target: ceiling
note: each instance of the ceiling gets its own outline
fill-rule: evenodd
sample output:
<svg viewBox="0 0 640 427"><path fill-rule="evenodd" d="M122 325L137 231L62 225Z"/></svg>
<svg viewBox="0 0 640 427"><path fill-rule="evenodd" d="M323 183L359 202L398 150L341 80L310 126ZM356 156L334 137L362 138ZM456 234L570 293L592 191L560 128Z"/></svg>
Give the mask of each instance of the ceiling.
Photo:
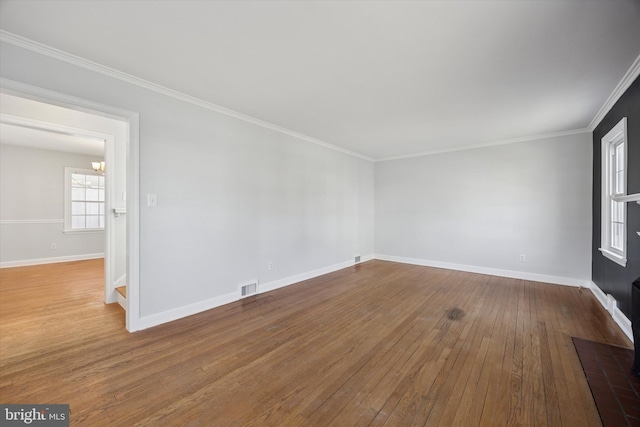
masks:
<svg viewBox="0 0 640 427"><path fill-rule="evenodd" d="M518 1L351 1L120 1L58 1L2 0L0 7L0 29L67 52L200 99L374 159L380 159L454 149L499 141L587 128L640 53L640 2L636 0Z"/></svg>
<svg viewBox="0 0 640 427"><path fill-rule="evenodd" d="M60 117L60 111L68 118L75 118L77 124L81 123L81 119L88 115L80 112L72 112L65 108L0 92L0 144L15 145L48 150L67 152L96 156L100 161L104 156L105 139L89 133L93 131L83 129L67 127L52 122L52 118Z"/></svg>
<svg viewBox="0 0 640 427"><path fill-rule="evenodd" d="M57 151L77 153L97 156L99 161L104 155L104 141L79 137L60 133L9 124L0 122L0 143L10 145L15 145Z"/></svg>

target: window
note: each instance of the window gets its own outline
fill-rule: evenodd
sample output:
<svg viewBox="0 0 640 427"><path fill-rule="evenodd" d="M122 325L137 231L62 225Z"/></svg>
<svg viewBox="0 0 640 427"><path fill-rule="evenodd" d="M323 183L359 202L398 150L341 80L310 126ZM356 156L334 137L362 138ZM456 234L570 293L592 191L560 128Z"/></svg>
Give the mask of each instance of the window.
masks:
<svg viewBox="0 0 640 427"><path fill-rule="evenodd" d="M104 230L105 216L105 181L104 176L96 174L93 170L72 168L67 167L65 170L65 232L75 232Z"/></svg>
<svg viewBox="0 0 640 427"><path fill-rule="evenodd" d="M623 199L626 194L626 155L627 145L626 118L623 118L602 140L602 187L601 246L600 250L604 256L621 265L626 267L626 204Z"/></svg>

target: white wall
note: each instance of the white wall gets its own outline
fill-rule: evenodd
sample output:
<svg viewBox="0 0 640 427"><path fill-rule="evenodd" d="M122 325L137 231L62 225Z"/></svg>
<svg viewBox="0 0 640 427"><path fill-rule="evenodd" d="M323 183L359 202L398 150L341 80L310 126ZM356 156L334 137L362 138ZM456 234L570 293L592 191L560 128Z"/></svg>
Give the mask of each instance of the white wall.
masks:
<svg viewBox="0 0 640 427"><path fill-rule="evenodd" d="M351 260L356 253L371 254L373 226L373 165L369 162L177 101L159 98L152 106L142 102L136 109L141 112L141 194L154 193L158 195L158 207L147 207L144 199L141 211L141 308L144 315L237 292L238 284L255 278L265 284ZM273 271L266 268L271 260L274 264Z"/></svg>
<svg viewBox="0 0 640 427"><path fill-rule="evenodd" d="M547 276L539 279L577 284L590 279L591 257L591 136L588 132L568 136L375 163L375 253L433 264L486 272L493 269L500 274L527 277L513 272L521 272ZM521 254L526 254L526 263L518 261Z"/></svg>
<svg viewBox="0 0 640 427"><path fill-rule="evenodd" d="M99 232L64 234L64 166L90 169L92 161L100 160L100 157L34 148L0 144L0 266L18 265L54 261L50 258L82 258L86 256L101 256L104 251L104 232ZM56 243L56 250L51 250L51 243Z"/></svg>
<svg viewBox="0 0 640 427"><path fill-rule="evenodd" d="M140 113L140 265L140 313L143 318L153 318L147 325L168 319L170 312L237 293L238 283L254 278L266 284L351 261L356 252L364 256L373 253L373 165L369 162L279 133L29 51L3 43L0 71L2 77ZM158 207L146 207L147 193L157 193ZM269 261L275 262L273 271L266 268Z"/></svg>

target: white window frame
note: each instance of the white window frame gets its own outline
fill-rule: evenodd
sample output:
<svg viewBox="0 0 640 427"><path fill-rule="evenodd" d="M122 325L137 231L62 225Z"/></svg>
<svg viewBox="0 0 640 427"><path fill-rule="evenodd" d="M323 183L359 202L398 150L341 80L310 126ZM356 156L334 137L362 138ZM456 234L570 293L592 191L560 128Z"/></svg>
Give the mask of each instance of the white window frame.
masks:
<svg viewBox="0 0 640 427"><path fill-rule="evenodd" d="M72 234L76 233L80 234L89 233L102 233L105 229L104 227L98 228L94 228L76 229L72 228L72 211L71 207L72 205L71 194L72 176L73 174L96 175L96 170L88 169L69 167L64 167L64 234ZM105 222L106 224L106 201L105 199Z"/></svg>
<svg viewBox="0 0 640 427"><path fill-rule="evenodd" d="M627 193L627 165L628 161L627 150L628 145L627 130L627 117L619 121L601 140L601 151L602 155L601 164L601 245L599 249L604 256L622 266L626 268L627 242L627 221L625 197ZM613 203L619 203L622 210L622 249L616 248L613 244L611 211ZM616 191L615 184L615 169L614 165L616 148L623 143L623 157L624 167L622 191Z"/></svg>

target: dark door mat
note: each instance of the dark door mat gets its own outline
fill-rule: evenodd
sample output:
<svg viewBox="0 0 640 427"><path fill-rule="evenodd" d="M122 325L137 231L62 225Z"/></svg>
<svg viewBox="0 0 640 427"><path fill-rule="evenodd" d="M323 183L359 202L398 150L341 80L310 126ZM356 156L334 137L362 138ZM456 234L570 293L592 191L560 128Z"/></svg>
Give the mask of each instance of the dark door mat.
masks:
<svg viewBox="0 0 640 427"><path fill-rule="evenodd" d="M625 426L640 427L640 380L631 373L634 353L633 349L629 349L572 337L573 342L579 357L604 427L618 427Z"/></svg>

